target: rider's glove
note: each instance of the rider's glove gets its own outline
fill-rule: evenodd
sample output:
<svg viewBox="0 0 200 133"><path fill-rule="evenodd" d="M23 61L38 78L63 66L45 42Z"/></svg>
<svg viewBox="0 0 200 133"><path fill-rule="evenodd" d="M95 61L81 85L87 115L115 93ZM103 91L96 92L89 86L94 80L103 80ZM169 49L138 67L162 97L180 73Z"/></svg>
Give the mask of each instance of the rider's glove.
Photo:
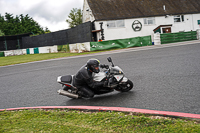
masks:
<svg viewBox="0 0 200 133"><path fill-rule="evenodd" d="M108 69L109 69L109 65L105 65L105 68Z"/></svg>
<svg viewBox="0 0 200 133"><path fill-rule="evenodd" d="M100 68L104 68L104 64L100 64Z"/></svg>
<svg viewBox="0 0 200 133"><path fill-rule="evenodd" d="M100 64L100 68L104 68L108 69L109 67L109 66L104 64Z"/></svg>

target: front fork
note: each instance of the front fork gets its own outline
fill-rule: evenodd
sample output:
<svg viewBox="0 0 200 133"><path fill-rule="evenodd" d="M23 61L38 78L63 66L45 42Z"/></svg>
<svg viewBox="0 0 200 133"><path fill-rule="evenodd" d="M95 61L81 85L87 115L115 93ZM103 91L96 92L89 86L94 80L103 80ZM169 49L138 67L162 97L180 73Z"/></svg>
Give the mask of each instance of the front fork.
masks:
<svg viewBox="0 0 200 133"><path fill-rule="evenodd" d="M120 76L118 75L113 76L115 75L113 75L109 77L108 80L108 87L110 87L110 88L118 86L118 85L126 83L128 80L129 79L123 76L122 78L120 74Z"/></svg>

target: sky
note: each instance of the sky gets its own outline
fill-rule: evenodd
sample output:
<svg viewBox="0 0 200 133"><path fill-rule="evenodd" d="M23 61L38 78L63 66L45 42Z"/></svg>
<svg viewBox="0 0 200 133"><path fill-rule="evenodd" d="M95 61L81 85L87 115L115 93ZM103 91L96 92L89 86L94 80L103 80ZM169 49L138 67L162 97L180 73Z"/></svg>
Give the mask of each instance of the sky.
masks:
<svg viewBox="0 0 200 133"><path fill-rule="evenodd" d="M0 12L1 16L5 16L5 14L6 12L12 14L15 18L17 14L18 16L23 13L23 16L27 15L27 14L37 22L45 29L46 26L51 32L53 32L69 28L68 24L66 21L70 12L73 8L83 8L83 4L84 0L0 0Z"/></svg>

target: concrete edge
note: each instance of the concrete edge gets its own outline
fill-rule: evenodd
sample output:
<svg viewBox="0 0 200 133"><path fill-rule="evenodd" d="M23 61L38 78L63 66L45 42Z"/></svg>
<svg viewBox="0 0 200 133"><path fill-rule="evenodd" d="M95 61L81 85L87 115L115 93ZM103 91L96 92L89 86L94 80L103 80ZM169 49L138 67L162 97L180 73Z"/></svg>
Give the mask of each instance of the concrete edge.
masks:
<svg viewBox="0 0 200 133"><path fill-rule="evenodd" d="M196 114L184 113L178 112L162 111L155 110L141 109L133 108L117 107L111 107L95 106L38 106L36 107L26 107L12 108L4 109L0 109L0 111L15 111L19 110L34 109L71 109L84 110L88 110L105 111L111 111L128 112L139 113L148 114L164 116L175 117L189 118L196 119L200 119L200 114Z"/></svg>

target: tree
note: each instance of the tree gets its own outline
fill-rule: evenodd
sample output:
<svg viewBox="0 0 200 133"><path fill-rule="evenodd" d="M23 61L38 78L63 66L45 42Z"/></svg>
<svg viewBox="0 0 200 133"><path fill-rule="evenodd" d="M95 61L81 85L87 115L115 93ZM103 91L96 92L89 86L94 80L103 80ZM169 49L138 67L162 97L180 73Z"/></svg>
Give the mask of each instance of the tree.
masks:
<svg viewBox="0 0 200 133"><path fill-rule="evenodd" d="M75 27L80 24L82 23L82 13L81 9L73 8L68 16L70 19L67 19L66 22L69 23L69 27L71 28Z"/></svg>
<svg viewBox="0 0 200 133"><path fill-rule="evenodd" d="M14 17L12 14L6 13L5 14L5 18L4 16L0 16L0 28L5 35L14 35L26 33L32 32L37 35L40 34L45 34L45 32L50 32L47 27L44 31L43 27L42 27L34 20L30 17L29 17L28 13L26 16L23 16L22 14L19 16Z"/></svg>
<svg viewBox="0 0 200 133"><path fill-rule="evenodd" d="M0 29L0 36L4 36L5 35Z"/></svg>
<svg viewBox="0 0 200 133"><path fill-rule="evenodd" d="M44 31L46 32L44 33L50 33L51 32L46 26Z"/></svg>

